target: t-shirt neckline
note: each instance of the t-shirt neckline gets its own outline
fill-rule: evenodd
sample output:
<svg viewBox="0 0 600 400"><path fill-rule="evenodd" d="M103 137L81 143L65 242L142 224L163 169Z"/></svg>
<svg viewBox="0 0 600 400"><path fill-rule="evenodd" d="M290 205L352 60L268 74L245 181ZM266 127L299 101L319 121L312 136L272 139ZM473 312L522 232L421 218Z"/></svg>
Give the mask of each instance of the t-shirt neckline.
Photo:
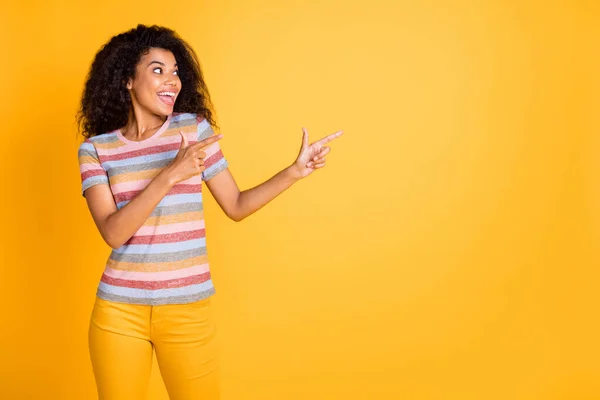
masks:
<svg viewBox="0 0 600 400"><path fill-rule="evenodd" d="M163 124L154 134L147 138L139 141L134 140L130 140L124 137L123 133L122 135L120 128L116 130L116 134L119 139L127 143L135 144L139 144L146 143L156 138L162 134L168 127L172 117L172 114L168 114L166 121Z"/></svg>

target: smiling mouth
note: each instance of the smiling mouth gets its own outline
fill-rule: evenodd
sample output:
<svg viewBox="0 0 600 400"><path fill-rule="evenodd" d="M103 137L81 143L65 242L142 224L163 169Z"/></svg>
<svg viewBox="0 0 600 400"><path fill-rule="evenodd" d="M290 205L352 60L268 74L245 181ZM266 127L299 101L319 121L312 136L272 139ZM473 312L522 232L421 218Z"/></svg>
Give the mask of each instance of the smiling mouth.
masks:
<svg viewBox="0 0 600 400"><path fill-rule="evenodd" d="M159 92L158 95L159 99L164 103L169 106L173 106L175 102L176 94L175 92L171 92L165 91L163 92Z"/></svg>

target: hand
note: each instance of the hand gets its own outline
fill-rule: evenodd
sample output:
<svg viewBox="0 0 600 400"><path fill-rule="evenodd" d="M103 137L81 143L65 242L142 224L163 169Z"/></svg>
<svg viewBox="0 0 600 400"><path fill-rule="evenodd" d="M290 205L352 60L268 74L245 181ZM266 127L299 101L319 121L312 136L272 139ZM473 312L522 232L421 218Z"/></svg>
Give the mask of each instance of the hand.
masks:
<svg viewBox="0 0 600 400"><path fill-rule="evenodd" d="M175 184L190 178L203 172L205 168L204 165L204 160L207 154L202 149L221 139L223 135L215 135L189 146L187 138L183 132L179 130L179 132L182 137L180 148L176 156L168 167L168 172L173 184Z"/></svg>
<svg viewBox="0 0 600 400"><path fill-rule="evenodd" d="M331 148L326 146L325 145L343 134L343 131L339 131L333 134L327 136L309 145L308 142L308 133L305 127L303 131L302 145L298 156L291 168L293 168L299 178L305 178L317 169L324 168L326 159L324 158L331 150Z"/></svg>

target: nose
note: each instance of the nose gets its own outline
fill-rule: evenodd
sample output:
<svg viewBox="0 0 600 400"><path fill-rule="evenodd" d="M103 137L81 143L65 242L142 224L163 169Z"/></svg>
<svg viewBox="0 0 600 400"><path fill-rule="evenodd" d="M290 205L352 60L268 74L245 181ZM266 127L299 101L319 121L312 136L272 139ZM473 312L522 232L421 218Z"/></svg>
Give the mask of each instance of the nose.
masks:
<svg viewBox="0 0 600 400"><path fill-rule="evenodd" d="M165 85L173 86L177 86L179 82L179 79L176 77L167 75L165 81Z"/></svg>

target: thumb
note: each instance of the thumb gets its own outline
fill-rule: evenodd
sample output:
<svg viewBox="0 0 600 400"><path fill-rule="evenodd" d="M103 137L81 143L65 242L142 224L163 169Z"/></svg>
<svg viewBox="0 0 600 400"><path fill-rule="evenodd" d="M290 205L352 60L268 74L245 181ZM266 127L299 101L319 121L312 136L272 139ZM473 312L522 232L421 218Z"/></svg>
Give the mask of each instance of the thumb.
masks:
<svg viewBox="0 0 600 400"><path fill-rule="evenodd" d="M304 149L308 147L308 134L307 129L303 127L302 129L303 131L302 145L302 149Z"/></svg>
<svg viewBox="0 0 600 400"><path fill-rule="evenodd" d="M188 147L188 140L184 133L181 131L179 131L180 134L182 138L180 146L180 149L186 149L184 148Z"/></svg>

